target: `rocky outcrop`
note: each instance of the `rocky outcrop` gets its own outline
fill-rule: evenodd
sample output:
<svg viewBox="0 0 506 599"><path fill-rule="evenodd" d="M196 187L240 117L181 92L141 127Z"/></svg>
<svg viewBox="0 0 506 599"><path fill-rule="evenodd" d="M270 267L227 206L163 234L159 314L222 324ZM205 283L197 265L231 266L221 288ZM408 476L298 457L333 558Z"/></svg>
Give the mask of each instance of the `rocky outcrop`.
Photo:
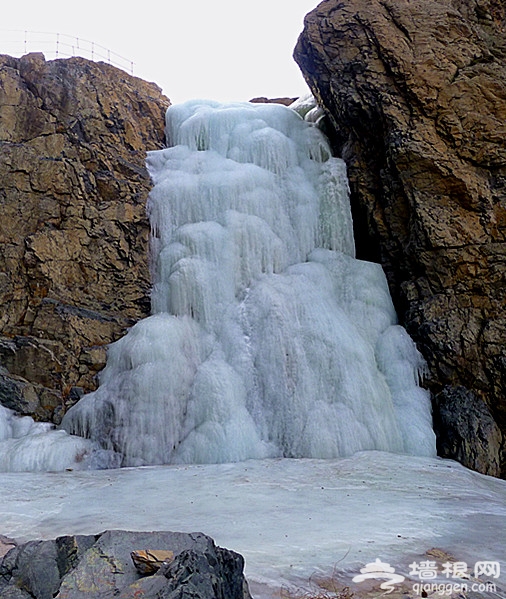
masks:
<svg viewBox="0 0 506 599"><path fill-rule="evenodd" d="M489 423L489 416L506 433L506 145L506 7L500 0L325 0L307 17L294 54L310 87L334 126L334 144L348 164L359 257L383 263L399 315L427 360L430 373L427 382L435 397L435 421L447 423L439 429L439 448L453 446L445 437L447 429L467 431L470 436L452 456L472 468L494 475L501 473L497 458L484 463L483 454L498 456L502 450L501 434ZM480 408L467 411L467 403L456 401L470 395L481 402ZM451 395L454 414L437 412ZM486 418L484 427L472 419ZM472 432L480 429L487 439Z"/></svg>
<svg viewBox="0 0 506 599"><path fill-rule="evenodd" d="M288 97L270 98L265 97L256 97L249 100L249 102L254 103L265 103L269 104L270 103L281 104L287 106L289 106L297 100L297 98Z"/></svg>
<svg viewBox="0 0 506 599"><path fill-rule="evenodd" d="M8 552L0 563L0 597L14 599L53 599L101 599L105 597L157 599L250 599L247 583L243 575L244 561L241 555L217 546L211 538L201 533L196 533L107 531L95 536L67 536L48 541L32 541L15 547ZM150 547L155 550L171 550L174 559L165 563L152 575L140 576L132 561L131 552L142 547Z"/></svg>
<svg viewBox="0 0 506 599"><path fill-rule="evenodd" d="M0 366L0 402L23 413L58 422L67 405L96 387L96 375L105 363L105 346L122 335L128 326L149 313L148 222L145 213L145 202L151 183L145 167L145 152L163 147L164 112L170 103L158 88L109 65L76 58L46 62L42 54L30 54L18 59L0 55L0 304Z"/></svg>
<svg viewBox="0 0 506 599"><path fill-rule="evenodd" d="M438 438L438 453L443 457L452 458L464 463L468 462L472 464L476 470L486 473L500 473L500 462L501 432L491 415L485 403L472 392L462 387L446 388L435 397L435 408L434 429Z"/></svg>

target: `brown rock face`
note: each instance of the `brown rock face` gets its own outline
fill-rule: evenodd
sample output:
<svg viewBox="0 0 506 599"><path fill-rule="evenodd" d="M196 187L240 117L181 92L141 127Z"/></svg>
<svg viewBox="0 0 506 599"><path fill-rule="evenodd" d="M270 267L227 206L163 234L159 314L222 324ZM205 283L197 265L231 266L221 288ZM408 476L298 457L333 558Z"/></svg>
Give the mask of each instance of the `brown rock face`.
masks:
<svg viewBox="0 0 506 599"><path fill-rule="evenodd" d="M428 361L430 372L428 383L436 398L435 411L439 406L438 395L463 397L466 389L481 402L505 434L506 422L506 22L504 2L497 0L326 0L308 15L294 55L312 90L335 126L335 145L348 164L359 257L383 263L400 316ZM500 472L501 436L496 427L459 424L453 430L491 430L490 436L464 440L462 448L474 443L482 448L449 454L471 467L497 476ZM444 426L439 432L440 450L444 445ZM471 419L483 411L473 409Z"/></svg>
<svg viewBox="0 0 506 599"><path fill-rule="evenodd" d="M42 54L31 54L19 59L0 55L0 303L0 364L14 376L6 385L14 386L24 399L18 409L44 419L58 420L67 402L96 387L95 375L105 364L105 345L121 336L129 325L149 313L148 222L145 213L145 202L151 183L145 167L145 152L163 147L164 112L170 103L156 85L145 82L107 64L76 58L46 62Z"/></svg>

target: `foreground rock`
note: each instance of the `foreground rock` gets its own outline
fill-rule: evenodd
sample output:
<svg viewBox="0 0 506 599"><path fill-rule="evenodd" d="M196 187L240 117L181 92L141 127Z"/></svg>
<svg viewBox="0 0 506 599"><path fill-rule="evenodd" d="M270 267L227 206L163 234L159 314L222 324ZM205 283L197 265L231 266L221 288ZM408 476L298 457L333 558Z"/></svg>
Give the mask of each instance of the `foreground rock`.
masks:
<svg viewBox="0 0 506 599"><path fill-rule="evenodd" d="M250 597L243 573L244 560L239 554L216 546L211 538L200 533L148 532L108 531L96 536L68 536L49 541L32 541L14 548L3 559L0 565L0 596L5 599L99 599L107 597L126 599L134 597L165 599L246 599ZM154 575L140 576L132 561L131 552L146 546L154 550L169 550L173 552L173 560L162 564Z"/></svg>
<svg viewBox="0 0 506 599"><path fill-rule="evenodd" d="M58 422L67 404L75 402L83 392L96 388L96 375L105 363L105 345L121 336L127 327L149 313L148 227L144 204L151 185L145 166L146 152L163 146L164 113L169 103L156 85L145 82L107 64L76 58L46 62L42 54L31 54L19 59L0 55L0 201L2 208L0 223L0 363L4 368L0 377L0 403L40 419Z"/></svg>
<svg viewBox="0 0 506 599"><path fill-rule="evenodd" d="M312 90L337 130L333 142L348 164L359 257L381 262L386 270L398 312L429 363L428 383L435 396L443 394L434 407L450 404L443 398L467 396L456 389L464 389L480 402L482 407L467 412L466 405L453 400L454 411L435 416L456 431L469 431L470 437L456 444L461 448L451 456L470 467L495 476L501 473L502 438L506 430L506 242L506 69L505 4L496 0L325 0L308 17L294 54ZM446 427L440 427L439 447L448 450L456 442L445 438ZM485 426L472 421L482 413ZM502 433L488 423L495 420ZM485 436L470 434L479 429Z"/></svg>
<svg viewBox="0 0 506 599"><path fill-rule="evenodd" d="M0 534L0 563L5 554L9 552L12 548L14 548L17 544L15 540Z"/></svg>

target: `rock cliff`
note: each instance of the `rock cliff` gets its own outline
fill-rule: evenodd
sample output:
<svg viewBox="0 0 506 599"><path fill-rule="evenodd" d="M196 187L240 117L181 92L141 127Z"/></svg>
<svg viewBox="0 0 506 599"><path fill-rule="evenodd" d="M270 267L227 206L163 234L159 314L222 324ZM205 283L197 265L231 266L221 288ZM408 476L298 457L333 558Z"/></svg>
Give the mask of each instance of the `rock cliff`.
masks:
<svg viewBox="0 0 506 599"><path fill-rule="evenodd" d="M506 86L506 8L501 0L326 0L308 15L294 54L310 87L334 126L334 144L348 164L359 257L383 263L400 316L429 364L428 384L434 395L434 413L441 455L457 458L467 466L489 474L500 475L503 436L506 430Z"/></svg>
<svg viewBox="0 0 506 599"><path fill-rule="evenodd" d="M121 336L129 325L149 313L148 224L144 204L151 184L145 165L146 151L163 147L164 112L170 103L158 88L109 65L76 58L46 62L42 54L29 54L20 59L0 55L0 304L0 402L37 418L58 422L65 407L96 386L95 376L105 363L105 345Z"/></svg>

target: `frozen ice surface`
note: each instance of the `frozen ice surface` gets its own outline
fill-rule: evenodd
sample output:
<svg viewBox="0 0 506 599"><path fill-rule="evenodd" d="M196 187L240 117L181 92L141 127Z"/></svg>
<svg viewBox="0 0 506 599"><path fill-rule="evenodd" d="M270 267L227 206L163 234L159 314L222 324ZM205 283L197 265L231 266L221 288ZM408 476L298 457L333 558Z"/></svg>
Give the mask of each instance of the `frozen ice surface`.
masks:
<svg viewBox="0 0 506 599"><path fill-rule="evenodd" d="M246 574L256 597L279 597L280 586L304 587L312 575L338 572L344 585L366 564L378 558L391 564L398 572L406 574L410 563L422 560L427 549L437 548L472 566L478 560L501 561L503 571L499 583L505 585L506 549L504 542L506 510L506 482L472 472L452 461L371 451L358 453L348 458L326 460L292 459L253 460L231 464L162 466L95 471L80 471L57 473L1 473L0 533L22 540L55 537L59 535L97 533L106 529L200 531L212 536L218 544L243 554L246 561Z"/></svg>

